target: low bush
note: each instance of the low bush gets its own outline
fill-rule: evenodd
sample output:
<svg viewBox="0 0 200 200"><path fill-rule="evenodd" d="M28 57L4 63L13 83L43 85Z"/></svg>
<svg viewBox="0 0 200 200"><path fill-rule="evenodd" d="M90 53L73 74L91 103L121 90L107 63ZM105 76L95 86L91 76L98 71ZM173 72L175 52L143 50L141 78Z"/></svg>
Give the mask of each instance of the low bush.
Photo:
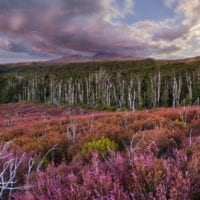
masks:
<svg viewBox="0 0 200 200"><path fill-rule="evenodd" d="M158 157L161 157L166 158L173 155L173 151L175 148L180 149L182 144L182 135L181 135L177 133L170 133L166 132L165 134L159 134L156 139L156 143L159 150L158 155Z"/></svg>
<svg viewBox="0 0 200 200"><path fill-rule="evenodd" d="M174 121L174 123L175 127L182 128L184 128L186 126L185 122L181 121L177 119Z"/></svg>
<svg viewBox="0 0 200 200"><path fill-rule="evenodd" d="M93 140L90 142L85 143L82 147L81 151L84 155L85 154L89 151L97 151L102 154L105 155L106 155L112 150L114 151L119 149L118 144L116 144L113 140L112 142L109 138L105 137L103 137L97 140Z"/></svg>
<svg viewBox="0 0 200 200"><path fill-rule="evenodd" d="M63 163L56 167L55 165L49 165L45 171L41 171L38 173L33 173L29 183L33 186L27 191L20 191L15 193L14 198L15 200L28 199L38 199L49 200L53 199L80 200L84 199L88 200L93 199L113 199L120 200L122 199L129 200L133 199L138 200L148 200L161 199L165 200L169 199L180 200L188 200L190 191L190 180L186 172L182 170L182 166L171 158L166 160L158 159L154 157L151 151L147 151L145 155L136 152L132 157L128 158L122 154L118 153L103 162L99 160L98 155L94 153L89 163L82 162L81 159L74 161L67 165ZM176 155L178 160L181 158L186 158L184 152L178 152L178 150Z"/></svg>

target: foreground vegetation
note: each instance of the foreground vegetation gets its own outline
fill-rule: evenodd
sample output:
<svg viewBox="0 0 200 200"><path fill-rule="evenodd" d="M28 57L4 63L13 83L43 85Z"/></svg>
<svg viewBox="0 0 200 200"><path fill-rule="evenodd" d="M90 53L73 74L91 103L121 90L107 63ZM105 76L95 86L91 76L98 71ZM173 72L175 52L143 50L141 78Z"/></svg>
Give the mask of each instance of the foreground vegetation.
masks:
<svg viewBox="0 0 200 200"><path fill-rule="evenodd" d="M125 199L148 200L154 199L187 200L195 200L200 198L200 173L199 169L200 161L200 107L158 108L160 109L126 112L96 112L88 109L59 107L36 104L18 104L0 104L0 137L2 142L0 148L0 199L7 199L41 199L45 200L54 199Z"/></svg>

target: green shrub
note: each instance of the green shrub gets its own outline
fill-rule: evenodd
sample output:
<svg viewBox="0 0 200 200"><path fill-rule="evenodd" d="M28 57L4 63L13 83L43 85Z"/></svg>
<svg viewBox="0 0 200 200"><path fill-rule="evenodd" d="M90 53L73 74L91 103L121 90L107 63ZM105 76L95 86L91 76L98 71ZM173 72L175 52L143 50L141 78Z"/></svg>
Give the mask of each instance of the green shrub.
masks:
<svg viewBox="0 0 200 200"><path fill-rule="evenodd" d="M100 153L104 154L104 155L108 154L110 150L114 150L114 151L119 149L118 144L116 144L113 140L112 142L109 138L105 137L103 137L97 140L93 140L90 142L85 143L82 147L81 153L85 154L90 151L92 150L97 151Z"/></svg>
<svg viewBox="0 0 200 200"><path fill-rule="evenodd" d="M186 125L184 122L177 119L174 121L174 125L179 128L184 128Z"/></svg>

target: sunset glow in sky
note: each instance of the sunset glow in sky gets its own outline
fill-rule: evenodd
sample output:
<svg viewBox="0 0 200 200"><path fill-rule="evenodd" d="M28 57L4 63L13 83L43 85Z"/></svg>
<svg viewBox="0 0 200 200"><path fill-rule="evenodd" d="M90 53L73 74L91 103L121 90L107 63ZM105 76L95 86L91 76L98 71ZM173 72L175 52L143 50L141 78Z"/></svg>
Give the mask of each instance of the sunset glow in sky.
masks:
<svg viewBox="0 0 200 200"><path fill-rule="evenodd" d="M150 57L166 59L172 59L196 56L200 55L200 19L199 15L200 11L200 0L52 0L0 0L0 63L20 62L25 61L48 60L72 54L76 54L86 56L91 56L97 53L111 53L134 57Z"/></svg>

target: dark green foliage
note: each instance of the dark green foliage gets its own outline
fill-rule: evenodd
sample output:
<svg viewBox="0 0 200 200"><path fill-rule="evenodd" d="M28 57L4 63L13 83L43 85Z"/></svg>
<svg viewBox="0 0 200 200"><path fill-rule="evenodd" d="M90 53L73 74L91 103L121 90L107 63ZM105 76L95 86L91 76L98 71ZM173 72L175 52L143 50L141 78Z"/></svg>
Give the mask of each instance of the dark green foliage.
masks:
<svg viewBox="0 0 200 200"><path fill-rule="evenodd" d="M163 107L167 107L169 104L168 99L169 101L168 93L169 93L167 89L164 89L161 94L161 104Z"/></svg>

